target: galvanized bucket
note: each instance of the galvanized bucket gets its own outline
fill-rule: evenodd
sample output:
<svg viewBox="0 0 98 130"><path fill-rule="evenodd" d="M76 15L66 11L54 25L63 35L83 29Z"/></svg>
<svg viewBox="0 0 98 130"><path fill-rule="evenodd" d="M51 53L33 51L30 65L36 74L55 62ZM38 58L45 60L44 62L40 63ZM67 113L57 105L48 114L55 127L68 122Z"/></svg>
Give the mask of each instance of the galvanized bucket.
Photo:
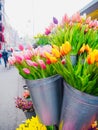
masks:
<svg viewBox="0 0 98 130"><path fill-rule="evenodd" d="M60 120L60 116L62 101L62 95L63 97L62 92L63 94L62 89L62 77L58 75L53 75L55 76L52 76L48 78L41 79L35 80L26 80L26 82L30 92L30 96L31 96L35 111L41 122L42 123L48 126L49 125L58 125Z"/></svg>
<svg viewBox="0 0 98 130"><path fill-rule="evenodd" d="M30 112L26 111L28 112L24 112L25 115L27 119L28 119L32 118L33 117L31 116L36 117L36 115L35 111L28 111Z"/></svg>
<svg viewBox="0 0 98 130"><path fill-rule="evenodd" d="M81 92L78 90L74 88L69 85L64 81L64 95L63 100L61 113L60 126L59 125L60 129L61 130L88 130L95 119L96 120L98 117L97 118L98 113L98 97L96 96L94 96Z"/></svg>

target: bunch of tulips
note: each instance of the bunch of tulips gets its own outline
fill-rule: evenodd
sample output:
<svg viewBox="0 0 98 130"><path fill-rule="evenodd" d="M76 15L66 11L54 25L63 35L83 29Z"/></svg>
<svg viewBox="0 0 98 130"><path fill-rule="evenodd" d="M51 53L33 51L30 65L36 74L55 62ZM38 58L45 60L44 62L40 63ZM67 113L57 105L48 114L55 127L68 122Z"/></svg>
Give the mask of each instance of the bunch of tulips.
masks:
<svg viewBox="0 0 98 130"><path fill-rule="evenodd" d="M48 45L41 47L37 47L35 50L34 48L24 49L21 45L21 51L19 52L13 52L12 56L11 57L10 56L8 60L11 65L15 65L15 67L19 70L19 74L25 78L26 79L32 79L32 80L48 77L56 74L56 71L55 71L50 63L50 61L46 58L45 53L46 52L47 52L51 53L52 49L53 48L49 45ZM53 58L52 60L54 60Z"/></svg>

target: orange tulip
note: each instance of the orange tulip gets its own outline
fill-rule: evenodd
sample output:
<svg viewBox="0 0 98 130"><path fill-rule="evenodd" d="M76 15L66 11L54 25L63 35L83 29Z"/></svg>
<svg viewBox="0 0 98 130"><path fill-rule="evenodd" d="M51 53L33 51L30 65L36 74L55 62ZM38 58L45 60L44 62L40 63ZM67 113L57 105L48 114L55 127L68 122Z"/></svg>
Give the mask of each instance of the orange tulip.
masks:
<svg viewBox="0 0 98 130"><path fill-rule="evenodd" d="M89 53L90 52L93 50L89 47L88 43L86 46L85 44L85 51Z"/></svg>
<svg viewBox="0 0 98 130"><path fill-rule="evenodd" d="M51 62L52 63L56 63L57 61L56 57L51 56L49 59Z"/></svg>
<svg viewBox="0 0 98 130"><path fill-rule="evenodd" d="M92 52L88 55L87 60L88 65L89 64L93 64L95 61L95 56L93 52Z"/></svg>

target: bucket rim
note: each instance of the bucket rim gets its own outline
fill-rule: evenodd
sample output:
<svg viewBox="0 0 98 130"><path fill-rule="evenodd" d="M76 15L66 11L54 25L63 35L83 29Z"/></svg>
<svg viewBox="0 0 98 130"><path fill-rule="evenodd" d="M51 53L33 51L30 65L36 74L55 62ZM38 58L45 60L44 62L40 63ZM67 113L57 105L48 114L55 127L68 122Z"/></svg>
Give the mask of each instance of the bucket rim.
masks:
<svg viewBox="0 0 98 130"><path fill-rule="evenodd" d="M69 91L70 89L70 93L74 93L73 97L77 99L77 101L80 96L81 96L80 102L81 101L88 104L89 105L93 105L97 107L98 107L98 96L91 95L87 93L81 91L73 87L64 81L63 80L64 88L66 87ZM66 91L66 90L65 89L65 91ZM88 99L89 99L89 100L88 101ZM93 101L94 101L94 102L93 103Z"/></svg>

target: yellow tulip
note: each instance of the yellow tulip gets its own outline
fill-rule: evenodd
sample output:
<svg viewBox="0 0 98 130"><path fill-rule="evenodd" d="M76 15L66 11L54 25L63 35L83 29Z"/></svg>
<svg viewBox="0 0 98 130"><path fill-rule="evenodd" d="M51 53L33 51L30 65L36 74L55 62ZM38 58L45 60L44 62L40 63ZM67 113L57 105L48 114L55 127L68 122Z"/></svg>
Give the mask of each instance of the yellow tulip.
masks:
<svg viewBox="0 0 98 130"><path fill-rule="evenodd" d="M59 47L58 46L53 44L52 47L53 48L59 50Z"/></svg>
<svg viewBox="0 0 98 130"><path fill-rule="evenodd" d="M83 53L85 50L85 44L83 44L83 45L80 49L78 53L79 54ZM87 47L86 46L86 48L87 48Z"/></svg>
<svg viewBox="0 0 98 130"><path fill-rule="evenodd" d="M52 52L53 56L57 57L58 59L60 57L60 53L59 50L55 49L57 48L52 48Z"/></svg>
<svg viewBox="0 0 98 130"><path fill-rule="evenodd" d="M62 45L62 50L65 55L69 53L71 50L71 46L69 42L67 41L63 44Z"/></svg>

